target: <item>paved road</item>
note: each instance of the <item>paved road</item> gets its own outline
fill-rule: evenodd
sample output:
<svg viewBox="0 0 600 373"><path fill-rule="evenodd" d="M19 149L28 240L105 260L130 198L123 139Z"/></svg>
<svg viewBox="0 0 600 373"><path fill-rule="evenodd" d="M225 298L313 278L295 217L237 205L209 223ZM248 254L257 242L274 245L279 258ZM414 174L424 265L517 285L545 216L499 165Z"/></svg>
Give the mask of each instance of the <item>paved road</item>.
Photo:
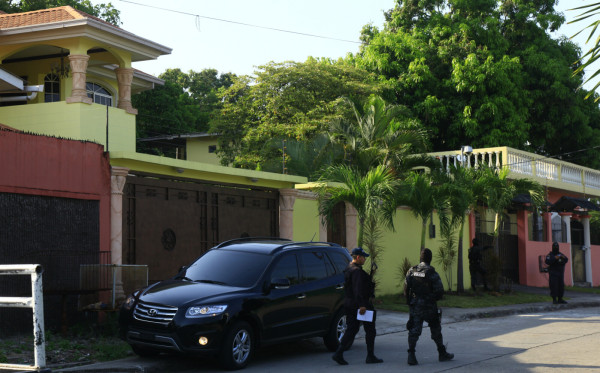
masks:
<svg viewBox="0 0 600 373"><path fill-rule="evenodd" d="M384 360L383 364L365 365L366 348L363 339L357 339L351 350L344 354L350 365L341 367L331 360L330 355L319 338L267 348L258 352L253 362L243 372L365 372L388 372L392 371L423 372L566 372L600 372L600 314L597 307L589 308L565 309L549 312L526 313L494 318L484 318L443 324L443 332L449 351L456 354L454 361L441 363L437 361L437 351L429 336L429 331L426 327L417 346L418 366L413 367L406 365L407 331L391 331L376 338L376 355ZM167 373L216 372L222 371L216 361L174 356L165 356L153 360L133 358L115 362L113 372L163 372Z"/></svg>

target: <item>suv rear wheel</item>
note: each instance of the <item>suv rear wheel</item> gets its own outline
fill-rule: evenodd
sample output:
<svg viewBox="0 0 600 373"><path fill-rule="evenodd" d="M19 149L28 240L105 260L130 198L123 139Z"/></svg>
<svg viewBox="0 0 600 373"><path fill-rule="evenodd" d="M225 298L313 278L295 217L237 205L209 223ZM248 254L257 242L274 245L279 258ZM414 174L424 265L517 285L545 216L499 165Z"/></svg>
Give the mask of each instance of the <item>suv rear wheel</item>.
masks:
<svg viewBox="0 0 600 373"><path fill-rule="evenodd" d="M254 351L254 339L252 327L247 323L240 320L231 327L225 337L223 346L219 354L219 359L221 363L226 369L235 370L244 368L250 360Z"/></svg>
<svg viewBox="0 0 600 373"><path fill-rule="evenodd" d="M336 315L333 320L332 324L328 333L324 338L324 343L328 350L333 352L337 350L340 342L347 329L346 316L343 310L340 310Z"/></svg>

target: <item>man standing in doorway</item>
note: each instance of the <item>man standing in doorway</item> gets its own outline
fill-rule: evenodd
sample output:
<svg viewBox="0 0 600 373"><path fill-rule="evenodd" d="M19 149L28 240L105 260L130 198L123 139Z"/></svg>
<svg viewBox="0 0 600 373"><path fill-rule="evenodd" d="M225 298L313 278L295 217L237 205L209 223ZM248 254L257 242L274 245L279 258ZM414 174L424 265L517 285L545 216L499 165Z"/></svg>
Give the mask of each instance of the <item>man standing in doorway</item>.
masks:
<svg viewBox="0 0 600 373"><path fill-rule="evenodd" d="M553 300L553 304L566 304L567 302L563 300L564 290L564 276L565 266L568 261L567 257L559 251L559 246L558 242L553 242L552 247L552 251L545 257L545 262L548 266L550 294Z"/></svg>
<svg viewBox="0 0 600 373"><path fill-rule="evenodd" d="M471 286L473 291L476 291L477 277L479 275L481 276L485 291L489 291L487 284L486 276L486 272L482 265L483 256L482 253L482 249L479 242L478 238L473 238L472 242L473 246L469 250L468 256L469 262L469 267L471 279Z"/></svg>

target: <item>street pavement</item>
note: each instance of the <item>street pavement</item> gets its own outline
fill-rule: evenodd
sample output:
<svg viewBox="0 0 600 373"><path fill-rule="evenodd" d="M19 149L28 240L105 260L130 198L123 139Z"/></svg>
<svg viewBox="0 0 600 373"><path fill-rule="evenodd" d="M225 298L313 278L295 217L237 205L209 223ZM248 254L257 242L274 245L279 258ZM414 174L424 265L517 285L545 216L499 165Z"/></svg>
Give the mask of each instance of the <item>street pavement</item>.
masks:
<svg viewBox="0 0 600 373"><path fill-rule="evenodd" d="M363 331L359 332L353 347L343 355L350 365L341 367L331 360L331 354L324 346L321 339L317 338L260 349L245 371L250 372L277 372L288 371L301 372L338 371L351 372L356 371L383 372L395 370L427 372L454 371L533 372L562 371L571 370L579 372L600 372L600 295L576 292L566 292L569 304L553 305L549 296L547 302L473 309L443 308L443 335L449 351L456 354L454 361L441 363L437 361L437 351L426 326L417 346L418 366L412 367L406 364L407 337L406 324L409 316L404 313L379 310L377 316L376 356L384 359L384 364L364 365L366 350ZM166 373L217 372L222 370L215 359L204 359L175 355L168 355L155 358L134 357L113 361L63 369L52 369L52 372L110 373L139 372ZM514 286L515 290L548 294L548 289Z"/></svg>

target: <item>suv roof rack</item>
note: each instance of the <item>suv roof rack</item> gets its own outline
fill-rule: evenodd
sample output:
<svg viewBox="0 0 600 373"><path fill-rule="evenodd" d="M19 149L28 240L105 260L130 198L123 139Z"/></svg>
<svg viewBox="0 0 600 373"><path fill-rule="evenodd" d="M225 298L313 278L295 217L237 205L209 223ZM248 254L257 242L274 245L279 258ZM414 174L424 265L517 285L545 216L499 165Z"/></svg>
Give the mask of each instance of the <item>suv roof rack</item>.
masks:
<svg viewBox="0 0 600 373"><path fill-rule="evenodd" d="M245 242L262 241L266 240L283 241L287 241L291 242L291 240L283 238L277 237L244 237L242 238L237 238L226 241L223 242L214 247L212 247L216 249L231 245L232 244Z"/></svg>
<svg viewBox="0 0 600 373"><path fill-rule="evenodd" d="M319 246L338 247L342 247L342 246L336 243L327 242L315 241L305 241L301 242L292 242L284 244L280 246L273 250L273 252L277 252L287 248L290 247L295 246L312 245Z"/></svg>

